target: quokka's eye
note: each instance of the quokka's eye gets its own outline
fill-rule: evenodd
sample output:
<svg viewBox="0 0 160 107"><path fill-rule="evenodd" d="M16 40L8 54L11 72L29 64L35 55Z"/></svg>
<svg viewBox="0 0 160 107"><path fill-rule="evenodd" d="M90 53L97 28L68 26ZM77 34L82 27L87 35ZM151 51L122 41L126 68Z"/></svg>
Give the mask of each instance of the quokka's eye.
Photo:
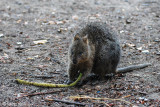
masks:
<svg viewBox="0 0 160 107"><path fill-rule="evenodd" d="M79 52L79 55L82 55L83 53L84 52Z"/></svg>

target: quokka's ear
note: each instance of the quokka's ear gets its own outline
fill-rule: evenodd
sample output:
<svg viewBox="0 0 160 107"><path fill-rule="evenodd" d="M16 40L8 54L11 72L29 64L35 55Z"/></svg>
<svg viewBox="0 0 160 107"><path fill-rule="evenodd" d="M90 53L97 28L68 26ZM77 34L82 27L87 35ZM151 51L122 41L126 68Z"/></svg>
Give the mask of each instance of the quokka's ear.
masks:
<svg viewBox="0 0 160 107"><path fill-rule="evenodd" d="M87 35L84 37L83 38L84 43L86 43L87 45L88 41L88 36Z"/></svg>
<svg viewBox="0 0 160 107"><path fill-rule="evenodd" d="M74 37L74 40L79 40L80 38L78 34L77 33Z"/></svg>

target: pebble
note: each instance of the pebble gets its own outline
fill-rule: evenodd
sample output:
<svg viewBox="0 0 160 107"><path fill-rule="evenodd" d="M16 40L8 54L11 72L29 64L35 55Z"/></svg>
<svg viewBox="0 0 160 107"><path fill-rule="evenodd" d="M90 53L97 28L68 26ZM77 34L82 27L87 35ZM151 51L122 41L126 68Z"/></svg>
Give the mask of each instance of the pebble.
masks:
<svg viewBox="0 0 160 107"><path fill-rule="evenodd" d="M124 33L124 30L121 30L120 33Z"/></svg>
<svg viewBox="0 0 160 107"><path fill-rule="evenodd" d="M4 37L4 34L0 34L0 37Z"/></svg>
<svg viewBox="0 0 160 107"><path fill-rule="evenodd" d="M149 52L149 50L143 50L142 53L144 53L148 54Z"/></svg>
<svg viewBox="0 0 160 107"><path fill-rule="evenodd" d="M140 48L137 48L137 50L142 50L142 47L138 47Z"/></svg>
<svg viewBox="0 0 160 107"><path fill-rule="evenodd" d="M17 42L18 45L21 45L23 43L21 42Z"/></svg>
<svg viewBox="0 0 160 107"><path fill-rule="evenodd" d="M131 22L131 20L130 19L126 19L126 24L130 24Z"/></svg>
<svg viewBox="0 0 160 107"><path fill-rule="evenodd" d="M153 41L157 42L160 42L160 39L157 38Z"/></svg>
<svg viewBox="0 0 160 107"><path fill-rule="evenodd" d="M160 55L160 52L157 52L156 55Z"/></svg>
<svg viewBox="0 0 160 107"><path fill-rule="evenodd" d="M73 16L72 17L73 20L78 20L80 18L76 15L75 15Z"/></svg>

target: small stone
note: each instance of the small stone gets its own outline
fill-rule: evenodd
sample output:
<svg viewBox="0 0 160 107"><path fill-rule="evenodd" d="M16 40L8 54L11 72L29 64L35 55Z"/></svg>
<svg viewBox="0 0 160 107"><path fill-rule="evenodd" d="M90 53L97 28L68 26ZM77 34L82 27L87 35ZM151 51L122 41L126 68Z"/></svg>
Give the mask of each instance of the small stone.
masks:
<svg viewBox="0 0 160 107"><path fill-rule="evenodd" d="M145 30L152 30L153 29L152 26L145 26Z"/></svg>
<svg viewBox="0 0 160 107"><path fill-rule="evenodd" d="M138 47L140 48L137 48L137 50L142 50L142 47Z"/></svg>
<svg viewBox="0 0 160 107"><path fill-rule="evenodd" d="M145 97L139 97L139 100L141 100L145 99Z"/></svg>
<svg viewBox="0 0 160 107"><path fill-rule="evenodd" d="M18 45L21 45L23 43L21 42L17 42Z"/></svg>
<svg viewBox="0 0 160 107"><path fill-rule="evenodd" d="M50 14L55 15L56 11L55 13L54 11Z"/></svg>
<svg viewBox="0 0 160 107"><path fill-rule="evenodd" d="M56 23L57 25L61 25L65 23L65 21L57 21Z"/></svg>
<svg viewBox="0 0 160 107"><path fill-rule="evenodd" d="M17 23L19 23L23 20L18 19L20 20L17 20Z"/></svg>
<svg viewBox="0 0 160 107"><path fill-rule="evenodd" d="M160 16L160 15L156 14L156 17L159 18Z"/></svg>
<svg viewBox="0 0 160 107"><path fill-rule="evenodd" d="M38 58L39 56L40 55L35 55L34 58Z"/></svg>
<svg viewBox="0 0 160 107"><path fill-rule="evenodd" d="M142 53L144 53L148 54L149 52L149 50L143 50Z"/></svg>
<svg viewBox="0 0 160 107"><path fill-rule="evenodd" d="M58 69L57 68L56 72L60 72L62 70Z"/></svg>
<svg viewBox="0 0 160 107"><path fill-rule="evenodd" d="M59 32L57 33L62 33L63 31L67 31L67 28L61 28L57 30Z"/></svg>
<svg viewBox="0 0 160 107"><path fill-rule="evenodd" d="M44 44L48 41L46 40L36 40L38 41L33 41L34 44Z"/></svg>
<svg viewBox="0 0 160 107"><path fill-rule="evenodd" d="M158 42L160 42L160 39L158 38L157 38L153 41Z"/></svg>
<svg viewBox="0 0 160 107"><path fill-rule="evenodd" d="M146 99L145 97L144 101L148 101L147 97Z"/></svg>
<svg viewBox="0 0 160 107"><path fill-rule="evenodd" d="M124 30L121 30L120 33L124 33Z"/></svg>
<svg viewBox="0 0 160 107"><path fill-rule="evenodd" d="M158 74L157 79L160 83L160 74Z"/></svg>
<svg viewBox="0 0 160 107"><path fill-rule="evenodd" d="M157 52L156 55L160 55L160 52Z"/></svg>
<svg viewBox="0 0 160 107"><path fill-rule="evenodd" d="M128 18L126 21L126 24L130 24L131 22L130 18L129 20Z"/></svg>
<svg viewBox="0 0 160 107"><path fill-rule="evenodd" d="M89 17L90 20L95 20L97 18L95 17Z"/></svg>
<svg viewBox="0 0 160 107"><path fill-rule="evenodd" d="M54 23L56 22L52 21L47 22L51 25L56 24Z"/></svg>
<svg viewBox="0 0 160 107"><path fill-rule="evenodd" d="M129 47L136 47L136 45L132 43L127 43L125 44Z"/></svg>
<svg viewBox="0 0 160 107"><path fill-rule="evenodd" d="M30 57L29 57L25 60L34 60L34 58Z"/></svg>
<svg viewBox="0 0 160 107"><path fill-rule="evenodd" d="M19 93L18 92L17 97L21 97L25 94L23 93Z"/></svg>
<svg viewBox="0 0 160 107"><path fill-rule="evenodd" d="M149 4L145 3L141 5L145 6L149 6Z"/></svg>
<svg viewBox="0 0 160 107"><path fill-rule="evenodd" d="M26 22L24 22L25 25L29 25L28 24L27 20Z"/></svg>
<svg viewBox="0 0 160 107"><path fill-rule="evenodd" d="M76 15L75 15L71 17L73 18L71 19L77 20L80 18Z"/></svg>
<svg viewBox="0 0 160 107"><path fill-rule="evenodd" d="M4 37L4 34L0 34L0 37Z"/></svg>

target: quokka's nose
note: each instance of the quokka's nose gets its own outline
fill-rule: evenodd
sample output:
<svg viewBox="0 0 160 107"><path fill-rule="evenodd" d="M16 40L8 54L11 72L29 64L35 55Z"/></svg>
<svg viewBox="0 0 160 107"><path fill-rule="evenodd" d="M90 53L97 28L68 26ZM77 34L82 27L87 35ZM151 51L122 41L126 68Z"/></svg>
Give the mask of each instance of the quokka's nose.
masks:
<svg viewBox="0 0 160 107"><path fill-rule="evenodd" d="M73 64L77 64L77 60L73 60Z"/></svg>

